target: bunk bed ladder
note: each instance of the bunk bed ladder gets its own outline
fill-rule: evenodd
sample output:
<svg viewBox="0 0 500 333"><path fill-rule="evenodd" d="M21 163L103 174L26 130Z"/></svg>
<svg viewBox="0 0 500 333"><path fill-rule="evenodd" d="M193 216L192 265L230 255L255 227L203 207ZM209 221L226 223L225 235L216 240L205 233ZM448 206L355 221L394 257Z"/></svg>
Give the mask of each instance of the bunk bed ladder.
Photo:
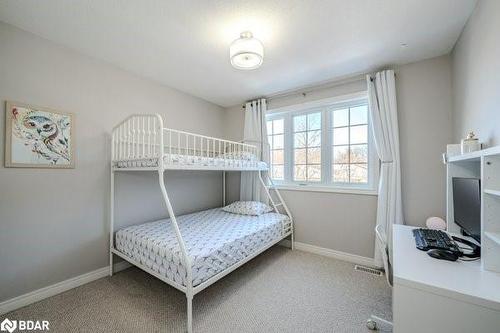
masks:
<svg viewBox="0 0 500 333"><path fill-rule="evenodd" d="M265 182L263 176L262 171L258 171L260 181L265 190L270 202L274 209L275 213L280 213L279 207L283 207L284 213L290 218L290 223L288 227L284 228L286 232L291 231L291 247L293 251L295 247L294 242L294 231L293 218L291 213L282 196L278 189L273 182L272 178L270 177L268 172L265 173ZM271 191L275 192L277 199L277 203L273 198Z"/></svg>

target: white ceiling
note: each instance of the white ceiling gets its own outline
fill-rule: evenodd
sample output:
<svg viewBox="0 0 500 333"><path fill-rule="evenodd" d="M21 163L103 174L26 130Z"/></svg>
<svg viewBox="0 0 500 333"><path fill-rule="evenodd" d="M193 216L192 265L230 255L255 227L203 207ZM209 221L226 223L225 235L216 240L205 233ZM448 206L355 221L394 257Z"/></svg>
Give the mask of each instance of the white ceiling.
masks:
<svg viewBox="0 0 500 333"><path fill-rule="evenodd" d="M70 0L2 0L0 4L0 20L154 80L223 106L231 106L248 99L332 80L355 73L365 72L386 65L407 63L448 53L452 49L477 0L264 0L242 1L234 0ZM264 65L255 71L239 71L231 67L228 57L228 45L244 30L249 30L264 43L265 51ZM409 45L405 48L400 46L403 42Z"/></svg>

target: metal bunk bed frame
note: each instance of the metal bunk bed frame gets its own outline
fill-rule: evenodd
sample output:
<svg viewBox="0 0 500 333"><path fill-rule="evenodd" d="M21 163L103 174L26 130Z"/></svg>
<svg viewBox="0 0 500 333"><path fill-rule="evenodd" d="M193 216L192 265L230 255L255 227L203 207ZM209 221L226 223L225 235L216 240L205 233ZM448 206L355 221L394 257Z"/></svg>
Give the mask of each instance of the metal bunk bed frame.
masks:
<svg viewBox="0 0 500 333"><path fill-rule="evenodd" d="M257 155L258 150L255 146L172 129L164 128L162 116L155 114L137 114L129 116L112 129L111 156L110 226L110 238L109 275L113 276L113 254L118 256L184 293L187 299L187 332L192 333L192 302L194 295L198 293L290 235L292 251L294 248L293 218L279 191L274 185L267 172L263 174L269 168L258 161L249 161L245 163L241 163L240 159L249 154ZM291 222L283 230L282 237L260 249L251 255L213 276L197 286L193 286L191 261L186 249L165 185L165 170L215 170L223 172L223 205L226 201L225 188L225 171L249 171L258 172L258 177L275 212L286 214ZM186 287L161 275L117 250L114 245L114 206L115 200L114 191L115 173L121 171L158 171L158 181L169 217L180 248L182 263L187 272ZM196 158L201 162L188 164L174 163L175 154ZM277 198L273 198L271 190L275 192ZM141 164L146 159L150 164ZM120 162L124 163L121 167L117 166Z"/></svg>

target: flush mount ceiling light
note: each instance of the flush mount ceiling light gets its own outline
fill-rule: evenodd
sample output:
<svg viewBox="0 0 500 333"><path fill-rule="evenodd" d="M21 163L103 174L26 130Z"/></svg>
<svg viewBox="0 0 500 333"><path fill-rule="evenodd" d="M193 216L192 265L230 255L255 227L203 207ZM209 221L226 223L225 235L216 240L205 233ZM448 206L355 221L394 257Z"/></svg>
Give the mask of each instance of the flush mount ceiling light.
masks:
<svg viewBox="0 0 500 333"><path fill-rule="evenodd" d="M264 53L263 44L259 40L254 38L252 33L248 31L240 33L240 38L233 41L230 47L230 59L232 66L238 69L245 70L251 70L260 67L263 61L263 51Z"/></svg>

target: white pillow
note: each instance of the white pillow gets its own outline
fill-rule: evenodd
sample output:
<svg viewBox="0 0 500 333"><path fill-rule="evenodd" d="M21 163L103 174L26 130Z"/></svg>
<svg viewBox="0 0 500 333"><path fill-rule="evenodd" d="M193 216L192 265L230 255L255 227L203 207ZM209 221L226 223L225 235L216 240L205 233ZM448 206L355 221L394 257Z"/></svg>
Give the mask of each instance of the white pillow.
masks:
<svg viewBox="0 0 500 333"><path fill-rule="evenodd" d="M273 211L271 207L261 202L255 201L236 201L231 204L224 207L223 208L224 211L236 214L247 215L259 216L259 215Z"/></svg>

